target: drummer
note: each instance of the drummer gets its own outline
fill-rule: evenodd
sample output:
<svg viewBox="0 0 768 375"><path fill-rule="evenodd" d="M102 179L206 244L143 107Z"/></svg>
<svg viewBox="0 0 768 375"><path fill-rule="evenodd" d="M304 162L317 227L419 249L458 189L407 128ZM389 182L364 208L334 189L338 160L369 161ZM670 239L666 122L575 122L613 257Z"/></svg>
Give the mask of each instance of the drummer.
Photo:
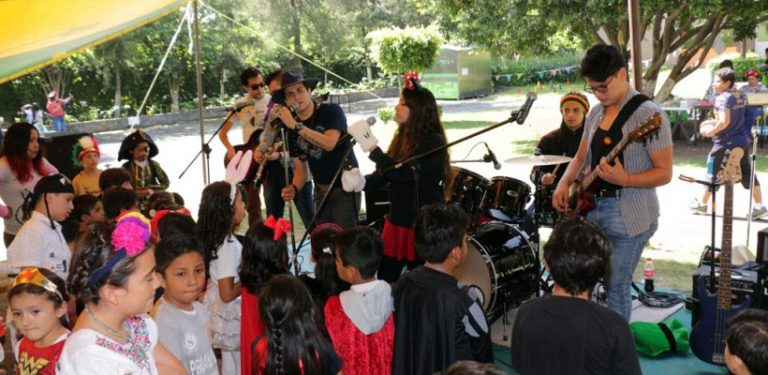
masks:
<svg viewBox="0 0 768 375"><path fill-rule="evenodd" d="M584 121L590 107L587 97L579 91L571 91L562 97L560 101L560 111L562 115L562 119L560 127L548 133L541 138L535 150L535 155L555 155L573 157L577 152L584 128ZM533 168L531 174L532 182L537 186L549 186L554 187L565 171L567 164L556 164L558 165L538 166Z"/></svg>

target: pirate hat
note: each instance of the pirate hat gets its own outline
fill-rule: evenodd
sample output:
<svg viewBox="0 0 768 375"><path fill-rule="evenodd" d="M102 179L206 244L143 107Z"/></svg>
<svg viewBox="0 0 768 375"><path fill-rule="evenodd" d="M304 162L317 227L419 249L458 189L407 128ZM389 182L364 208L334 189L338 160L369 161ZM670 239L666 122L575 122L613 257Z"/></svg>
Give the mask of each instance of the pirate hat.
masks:
<svg viewBox="0 0 768 375"><path fill-rule="evenodd" d="M147 142L149 146L149 158L155 157L159 152L158 148L150 136L142 130L136 130L135 132L129 135L122 141L118 156L118 161L125 160L132 160L132 152L137 145L142 142Z"/></svg>

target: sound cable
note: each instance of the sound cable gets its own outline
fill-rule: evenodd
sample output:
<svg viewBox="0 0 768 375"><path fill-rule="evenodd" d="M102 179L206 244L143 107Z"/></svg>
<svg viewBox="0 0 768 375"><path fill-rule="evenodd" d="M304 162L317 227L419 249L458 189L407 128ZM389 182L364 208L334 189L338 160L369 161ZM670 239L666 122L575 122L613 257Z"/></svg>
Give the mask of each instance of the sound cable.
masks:
<svg viewBox="0 0 768 375"><path fill-rule="evenodd" d="M643 291L633 282L630 283L638 294L639 301L644 305L657 308L665 308L673 306L679 303L683 302L683 297L675 293L660 292L656 292L647 293Z"/></svg>

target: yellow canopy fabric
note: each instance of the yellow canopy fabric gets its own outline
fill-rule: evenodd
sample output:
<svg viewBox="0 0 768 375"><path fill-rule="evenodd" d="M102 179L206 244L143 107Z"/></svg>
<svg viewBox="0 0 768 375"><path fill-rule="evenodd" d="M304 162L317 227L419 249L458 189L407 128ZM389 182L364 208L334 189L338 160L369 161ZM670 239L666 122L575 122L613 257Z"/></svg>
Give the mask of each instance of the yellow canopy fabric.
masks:
<svg viewBox="0 0 768 375"><path fill-rule="evenodd" d="M65 58L84 49L107 41L166 15L186 4L188 0L5 0L0 0L0 84Z"/></svg>

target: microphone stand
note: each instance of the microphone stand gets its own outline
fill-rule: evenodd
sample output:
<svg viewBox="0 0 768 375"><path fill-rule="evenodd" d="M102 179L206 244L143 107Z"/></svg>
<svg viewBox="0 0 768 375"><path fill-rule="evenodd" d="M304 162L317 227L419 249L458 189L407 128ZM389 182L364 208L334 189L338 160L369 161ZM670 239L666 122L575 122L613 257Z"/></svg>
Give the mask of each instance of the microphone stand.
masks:
<svg viewBox="0 0 768 375"><path fill-rule="evenodd" d="M289 154L289 145L285 130L285 126L281 121L280 130L284 146L283 151L283 165L285 181L285 186L289 186L291 183L289 180L289 168L288 164ZM298 254L299 247L296 246L295 229L293 211L293 204L292 200L286 201L289 213L289 219L291 222L291 239L293 258L294 261ZM300 270L298 262L294 262L295 275L298 276ZM295 191L294 198L300 193L295 187L293 187ZM266 154L262 163L267 163ZM308 230L304 232L308 232Z"/></svg>
<svg viewBox="0 0 768 375"><path fill-rule="evenodd" d="M720 184L716 181L717 177L713 175L711 182L702 180L698 180L681 174L678 178L683 181L691 183L697 183L706 186L711 193L712 201L711 228L710 263L710 290L715 292L715 267L716 225L716 192Z"/></svg>
<svg viewBox="0 0 768 375"><path fill-rule="evenodd" d="M210 155L211 149L209 145L227 122L232 118L234 114L240 112L244 107L236 110L230 111L228 115L225 119L207 141L202 145L200 150L189 163L181 173L177 179L181 179L202 153L205 153L206 159L208 162L209 167L210 165ZM206 183L210 182L210 167L206 171L207 175L207 179Z"/></svg>
<svg viewBox="0 0 768 375"><path fill-rule="evenodd" d="M753 196L754 187L756 176L755 177L756 165L756 149L758 140L758 136L753 132L749 132L752 134L753 138L751 154L751 172L750 181L749 198L749 202L747 214L747 228L746 247L749 248L749 242L751 227L752 220Z"/></svg>

